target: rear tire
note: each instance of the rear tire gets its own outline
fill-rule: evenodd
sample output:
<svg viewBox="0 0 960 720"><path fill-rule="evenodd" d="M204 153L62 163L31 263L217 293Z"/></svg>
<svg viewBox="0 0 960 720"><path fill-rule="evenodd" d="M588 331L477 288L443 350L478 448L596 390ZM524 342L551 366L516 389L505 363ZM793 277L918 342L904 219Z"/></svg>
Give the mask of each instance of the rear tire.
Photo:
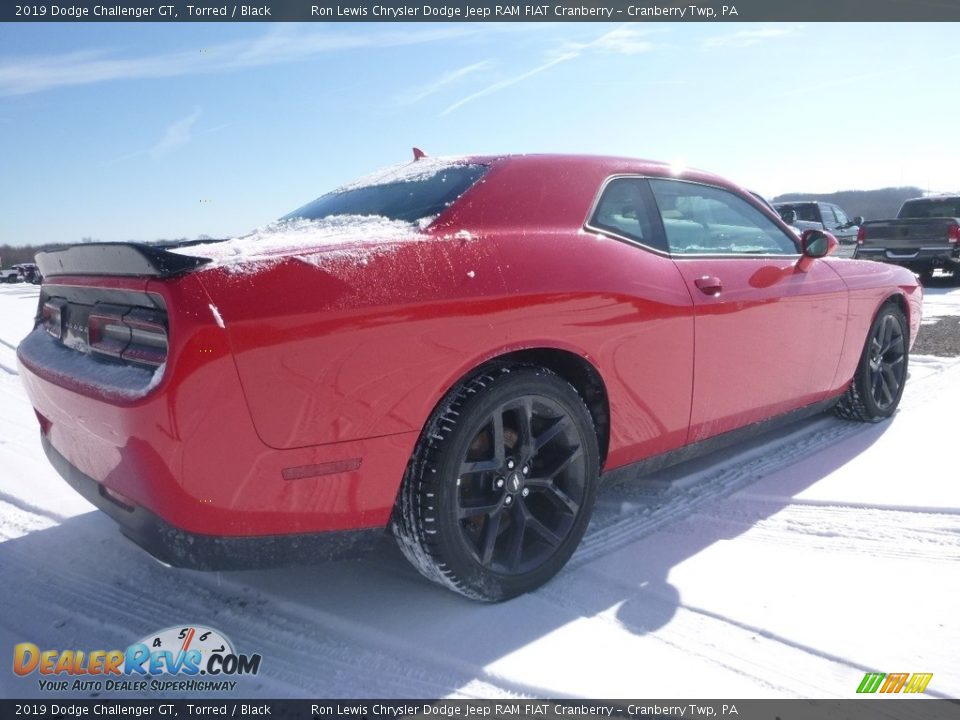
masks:
<svg viewBox="0 0 960 720"><path fill-rule="evenodd" d="M893 415L899 405L907 375L909 348L909 330L904 313L895 303L889 302L882 306L872 324L851 385L836 406L836 414L844 419L865 422L878 422Z"/></svg>
<svg viewBox="0 0 960 720"><path fill-rule="evenodd" d="M575 388L551 371L534 366L496 366L457 385L442 401L425 428L407 470L391 526L403 554L425 577L468 597L486 601L502 601L540 587L563 567L581 540L591 514L599 470L598 437L589 411Z"/></svg>

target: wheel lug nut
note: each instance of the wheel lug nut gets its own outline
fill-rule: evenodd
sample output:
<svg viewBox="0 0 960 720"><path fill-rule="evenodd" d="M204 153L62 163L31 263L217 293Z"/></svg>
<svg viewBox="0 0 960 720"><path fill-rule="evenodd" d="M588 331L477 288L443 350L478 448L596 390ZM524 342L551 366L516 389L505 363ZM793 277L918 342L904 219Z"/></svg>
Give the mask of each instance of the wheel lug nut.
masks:
<svg viewBox="0 0 960 720"><path fill-rule="evenodd" d="M515 463L512 459L507 461L507 468L512 470L515 466Z"/></svg>
<svg viewBox="0 0 960 720"><path fill-rule="evenodd" d="M512 496L508 495L504 498L504 501L505 505L510 505L512 502Z"/></svg>
<svg viewBox="0 0 960 720"><path fill-rule="evenodd" d="M527 497L529 494L529 488L523 488L522 492L521 490L521 494L523 497Z"/></svg>
<svg viewBox="0 0 960 720"><path fill-rule="evenodd" d="M529 466L525 465L522 469L522 473L525 475L528 475L529 473Z"/></svg>
<svg viewBox="0 0 960 720"><path fill-rule="evenodd" d="M495 484L497 488L503 488L504 486L504 479L502 478L497 478Z"/></svg>

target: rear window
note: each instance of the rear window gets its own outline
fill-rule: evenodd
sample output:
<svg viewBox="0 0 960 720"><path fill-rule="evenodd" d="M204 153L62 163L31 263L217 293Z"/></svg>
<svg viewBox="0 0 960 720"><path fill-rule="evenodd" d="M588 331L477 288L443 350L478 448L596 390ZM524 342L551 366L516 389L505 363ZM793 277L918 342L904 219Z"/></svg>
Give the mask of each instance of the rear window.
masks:
<svg viewBox="0 0 960 720"><path fill-rule="evenodd" d="M938 200L923 200L907 201L903 206L898 217L906 219L935 218L945 217L956 218L960 217L960 198L949 198Z"/></svg>
<svg viewBox="0 0 960 720"><path fill-rule="evenodd" d="M801 204L784 204L778 203L775 207L781 215L790 210L794 210L797 215L797 220L812 222L822 222L816 205L811 203Z"/></svg>
<svg viewBox="0 0 960 720"><path fill-rule="evenodd" d="M393 220L413 222L440 214L481 178L488 170L487 166L472 164L461 164L443 167L434 172L393 181L367 185L354 185L325 195L284 216L283 220L300 218L311 220L340 215L379 216Z"/></svg>

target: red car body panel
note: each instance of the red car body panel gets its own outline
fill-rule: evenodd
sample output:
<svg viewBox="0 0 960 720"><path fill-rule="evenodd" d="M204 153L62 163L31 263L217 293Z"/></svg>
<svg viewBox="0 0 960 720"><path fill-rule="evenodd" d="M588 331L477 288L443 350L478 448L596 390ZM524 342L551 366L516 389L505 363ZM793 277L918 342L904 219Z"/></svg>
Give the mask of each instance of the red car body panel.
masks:
<svg viewBox="0 0 960 720"><path fill-rule="evenodd" d="M565 351L588 362L602 379L611 422L605 467L608 471L844 392L854 372L872 316L886 298L899 294L908 305L912 339L919 327L921 290L912 275L894 266L847 260L816 260L800 269L797 257L732 258L668 257L583 228L605 179L618 173L674 177L664 165L616 158L523 156L479 159L492 169L417 239L384 244L370 251L363 263L342 251L317 264L288 252L243 275L218 266L167 279L53 276L46 284L135 289L162 296L168 315L169 358L160 384L139 400L113 398L76 386L21 356L22 376L48 442L79 471L178 528L207 535L256 536L386 526L409 458L430 414L449 388L489 359L535 347ZM733 190L768 214L749 194L709 174L685 171L680 177ZM724 290L714 297L697 290L696 280L706 275L720 278Z"/></svg>

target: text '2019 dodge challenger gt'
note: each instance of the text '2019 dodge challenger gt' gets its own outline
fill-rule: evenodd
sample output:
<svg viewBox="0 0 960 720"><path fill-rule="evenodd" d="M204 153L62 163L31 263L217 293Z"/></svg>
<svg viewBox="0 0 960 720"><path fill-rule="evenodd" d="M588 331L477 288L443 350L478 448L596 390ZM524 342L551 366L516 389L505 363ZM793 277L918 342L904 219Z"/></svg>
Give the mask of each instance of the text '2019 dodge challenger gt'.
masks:
<svg viewBox="0 0 960 720"><path fill-rule="evenodd" d="M338 189L245 238L179 245L89 244L39 254L43 282L35 328L17 349L23 379L40 423L43 445L53 465L76 489L120 524L125 534L167 564L197 568L238 568L307 561L358 550L390 528L404 553L425 576L470 597L498 601L535 588L561 569L584 534L601 474L638 474L725 444L772 423L833 408L848 420L877 421L894 414L904 388L909 351L920 324L922 292L913 273L893 265L829 258L837 240L824 231L808 230L800 239L751 193L710 174L632 159L541 155L416 160Z"/></svg>

